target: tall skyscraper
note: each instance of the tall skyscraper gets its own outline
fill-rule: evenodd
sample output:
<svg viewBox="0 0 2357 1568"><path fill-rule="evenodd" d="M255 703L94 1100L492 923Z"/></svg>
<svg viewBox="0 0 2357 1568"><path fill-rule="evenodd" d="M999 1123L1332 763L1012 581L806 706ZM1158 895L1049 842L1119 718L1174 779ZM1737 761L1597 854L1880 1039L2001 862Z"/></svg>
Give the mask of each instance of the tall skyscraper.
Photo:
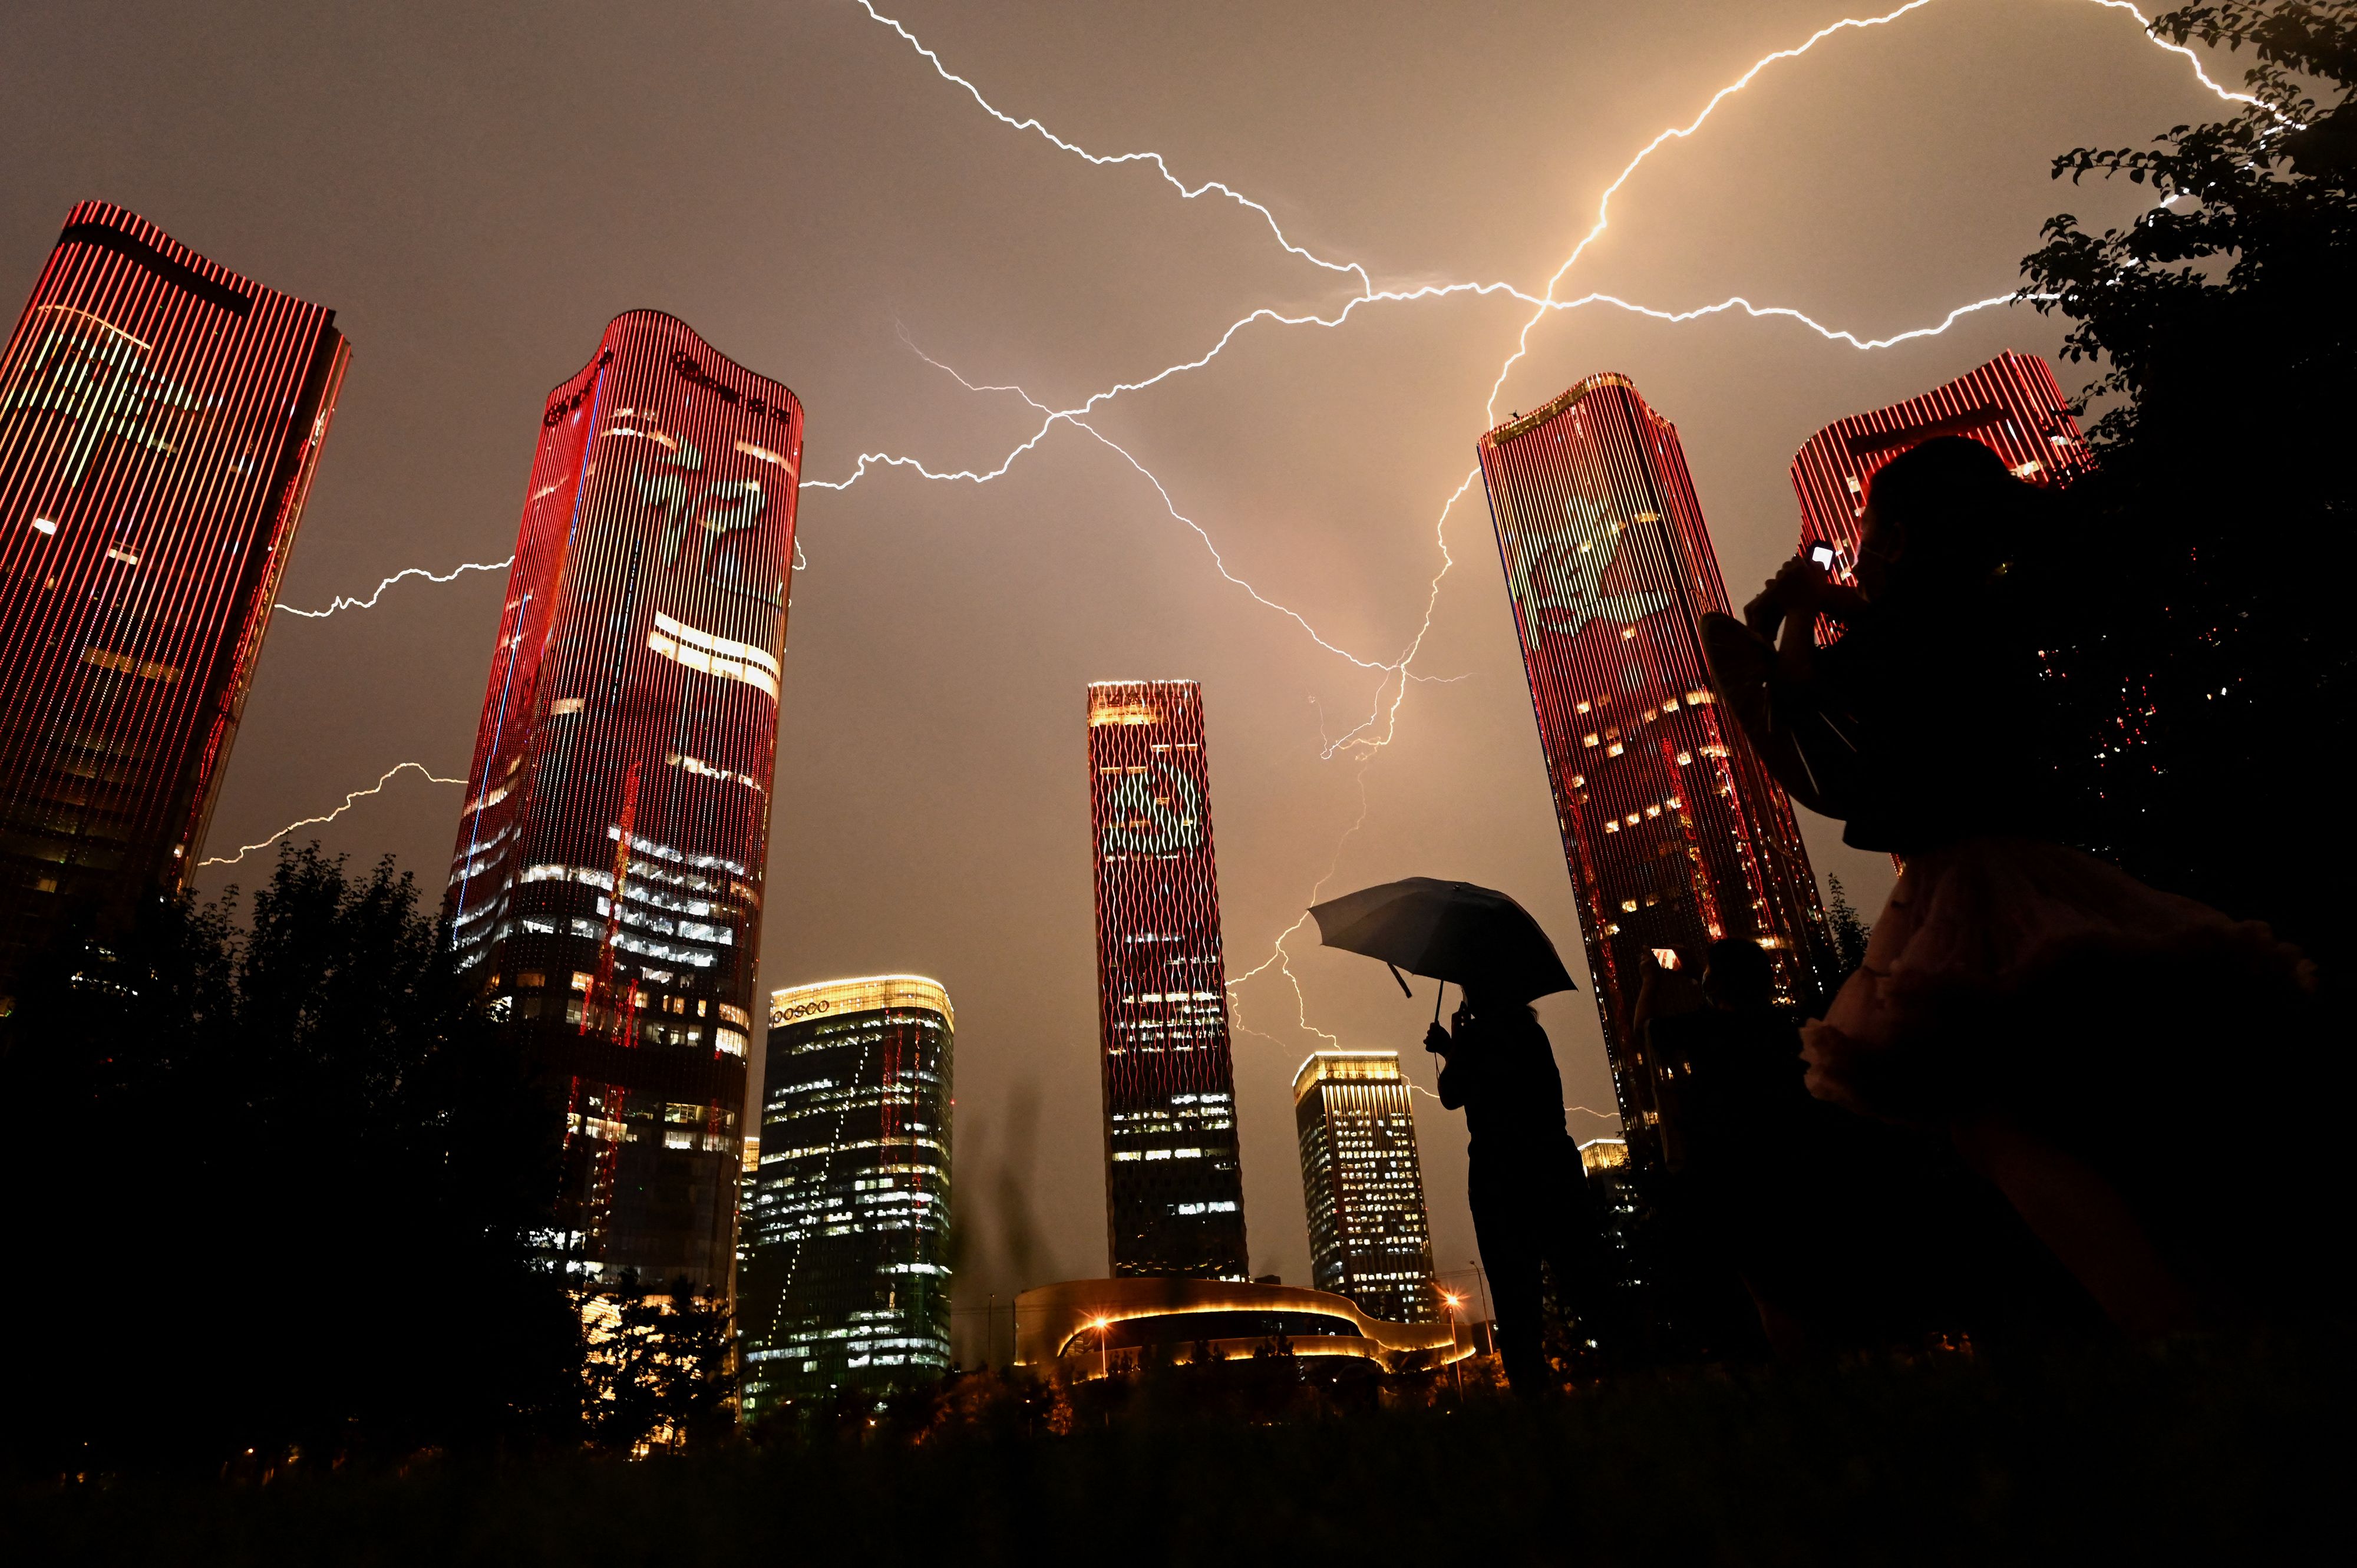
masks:
<svg viewBox="0 0 2357 1568"><path fill-rule="evenodd" d="M1437 1305L1430 1236L1409 1086L1394 1052L1322 1051L1308 1057L1297 1074L1294 1091L1315 1288L1346 1296L1372 1316L1400 1323L1436 1322Z"/></svg>
<svg viewBox="0 0 2357 1568"><path fill-rule="evenodd" d="M1087 691L1107 1171L1109 1254L1114 1275L1249 1279L1200 689L1194 682L1094 682Z"/></svg>
<svg viewBox="0 0 2357 1568"><path fill-rule="evenodd" d="M1642 1259L1646 1205L1635 1181L1628 1144L1624 1139L1598 1138L1578 1145L1584 1176L1592 1196L1591 1207L1597 1217L1604 1282L1622 1305L1614 1315L1625 1323L1636 1323L1645 1315L1638 1304L1647 1298L1648 1273Z"/></svg>
<svg viewBox="0 0 2357 1568"><path fill-rule="evenodd" d="M673 317L639 310L615 318L589 365L554 390L544 414L446 898L455 948L565 1098L565 1152L557 1251L586 1282L609 1283L629 1270L651 1291L684 1275L696 1292L725 1290L731 1259L742 1104L767 850L802 414L790 390L732 363Z"/></svg>
<svg viewBox="0 0 2357 1568"><path fill-rule="evenodd" d="M2040 484L2068 482L2094 465L2052 371L2042 359L2008 351L1955 380L1912 399L1834 423L1801 447L1791 467L1802 514L1802 547L1826 541L1839 550L1837 564L1846 575L1854 566L1867 483L1879 467L1908 448L1939 435L1964 435L1991 446L2018 477Z"/></svg>
<svg viewBox="0 0 2357 1568"><path fill-rule="evenodd" d="M0 361L0 994L28 948L74 926L99 930L125 921L143 895L177 895L192 874L350 355L330 312L231 273L117 206L90 201L74 207Z"/></svg>
<svg viewBox="0 0 2357 1568"><path fill-rule="evenodd" d="M880 1390L939 1377L951 1359L951 1119L954 1024L950 1000L938 983L918 976L891 975L813 984L772 993L766 1047L759 1167L755 1181L737 1313L745 1347L743 1408L748 1419L794 1397L853 1387Z"/></svg>
<svg viewBox="0 0 2357 1568"><path fill-rule="evenodd" d="M1484 435L1478 448L1523 650L1624 1128L1642 1164L1659 1158L1653 1073L1627 1027L1645 950L1680 949L1690 961L1714 939L1749 937L1770 950L1786 994L1814 994L1834 979L1830 933L1789 800L1713 703L1701 659L1699 616L1729 606L1674 427L1649 408L1624 375L1592 375L1541 408Z"/></svg>

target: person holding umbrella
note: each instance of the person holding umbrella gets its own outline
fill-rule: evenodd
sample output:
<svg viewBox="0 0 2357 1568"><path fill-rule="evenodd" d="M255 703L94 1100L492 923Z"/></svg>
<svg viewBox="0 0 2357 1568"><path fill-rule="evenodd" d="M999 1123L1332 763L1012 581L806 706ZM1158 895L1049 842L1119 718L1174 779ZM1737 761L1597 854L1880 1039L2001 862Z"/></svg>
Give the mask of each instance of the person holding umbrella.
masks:
<svg viewBox="0 0 2357 1568"><path fill-rule="evenodd" d="M1347 896L1312 908L1325 944L1383 959L1390 966L1459 984L1464 993L1448 1028L1438 1022L1439 997L1424 1044L1443 1061L1437 1083L1443 1106L1466 1113L1469 1136L1469 1198L1496 1317L1496 1333L1507 1380L1517 1394L1533 1398L1555 1387L1543 1348L1546 1274L1551 1272L1559 1298L1577 1315L1594 1293L1594 1263L1583 1245L1596 1231L1566 1122L1561 1079L1547 1037L1529 1004L1537 996L1575 988L1551 942L1527 912L1503 894L1461 883L1413 878Z"/></svg>

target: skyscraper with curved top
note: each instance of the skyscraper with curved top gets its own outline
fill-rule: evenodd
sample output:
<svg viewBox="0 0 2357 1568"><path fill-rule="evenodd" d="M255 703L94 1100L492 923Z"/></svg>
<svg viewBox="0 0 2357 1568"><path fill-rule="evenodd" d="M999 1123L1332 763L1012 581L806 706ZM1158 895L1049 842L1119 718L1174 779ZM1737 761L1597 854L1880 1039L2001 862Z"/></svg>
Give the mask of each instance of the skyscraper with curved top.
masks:
<svg viewBox="0 0 2357 1568"><path fill-rule="evenodd" d="M1677 949L1689 962L1719 938L1750 938L1770 951L1782 991L1797 997L1821 992L1834 978L1829 930L1790 800L1714 702L1701 658L1699 617L1729 605L1674 425L1649 407L1625 375L1589 376L1547 403L1484 435L1477 447L1520 639L1622 1119L1632 1149L1649 1163L1663 1156L1655 1072L1628 1026L1646 950Z"/></svg>
<svg viewBox="0 0 2357 1568"><path fill-rule="evenodd" d="M954 1012L942 985L923 976L886 974L778 990L770 995L761 1112L762 1153L746 1215L737 1314L744 1351L743 1411L749 1421L793 1399L845 1388L899 1389L941 1376L951 1369L951 1167Z"/></svg>
<svg viewBox="0 0 2357 1568"><path fill-rule="evenodd" d="M457 955L515 1026L563 1104L565 1148L560 1219L551 1250L589 1283L631 1272L651 1290L684 1275L696 1291L720 1290L728 1277L778 725L778 699L802 445L802 410L787 387L736 366L673 317L638 310L615 318L590 361L546 403L445 900Z"/></svg>
<svg viewBox="0 0 2357 1568"><path fill-rule="evenodd" d="M1114 1275L1249 1279L1200 690L1192 681L1092 683L1087 692L1106 1152L1109 1252Z"/></svg>
<svg viewBox="0 0 2357 1568"><path fill-rule="evenodd" d="M0 994L25 950L66 929L102 930L125 921L141 897L178 893L191 877L350 356L331 312L231 273L112 203L85 202L72 209L0 362Z"/></svg>

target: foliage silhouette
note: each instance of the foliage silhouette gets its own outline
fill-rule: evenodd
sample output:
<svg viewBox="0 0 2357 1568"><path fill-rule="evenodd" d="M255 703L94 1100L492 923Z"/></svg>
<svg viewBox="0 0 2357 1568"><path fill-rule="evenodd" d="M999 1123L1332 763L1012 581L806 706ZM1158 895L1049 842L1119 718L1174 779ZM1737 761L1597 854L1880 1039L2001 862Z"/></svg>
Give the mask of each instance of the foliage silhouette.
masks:
<svg viewBox="0 0 2357 1568"><path fill-rule="evenodd" d="M361 877L312 848L285 850L242 928L233 888L214 904L156 901L118 938L62 940L26 980L15 1013L0 1024L0 1091L19 1119L0 1154L9 1192L39 1197L22 1206L16 1243L56 1283L50 1293L9 1292L14 1344L48 1347L12 1373L14 1456L38 1470L281 1464L563 1437L578 1429L580 1328L559 1281L530 1265L529 1244L554 1192L554 1125L510 1045L457 983L435 924L418 912L414 883L385 861Z"/></svg>
<svg viewBox="0 0 2357 1568"><path fill-rule="evenodd" d="M2259 103L2222 123L2176 126L2146 149L2076 149L2054 160L2054 177L2125 177L2158 201L2124 227L2091 232L2071 213L2053 217L2024 267L2024 297L2072 323L2063 356L2101 370L2081 402L2104 405L2090 432L2101 467L2069 491L2040 574L2051 590L2035 618L2053 702L2045 717L2072 837L2155 884L2272 924L2332 970L2351 949L2351 835L2325 829L2304 779L2316 759L2352 751L2352 644L2341 602L2357 563L2343 398L2352 360L2357 247L2357 6L2347 0L2239 2L2180 7L2151 23L2156 37L2254 50L2247 83Z"/></svg>

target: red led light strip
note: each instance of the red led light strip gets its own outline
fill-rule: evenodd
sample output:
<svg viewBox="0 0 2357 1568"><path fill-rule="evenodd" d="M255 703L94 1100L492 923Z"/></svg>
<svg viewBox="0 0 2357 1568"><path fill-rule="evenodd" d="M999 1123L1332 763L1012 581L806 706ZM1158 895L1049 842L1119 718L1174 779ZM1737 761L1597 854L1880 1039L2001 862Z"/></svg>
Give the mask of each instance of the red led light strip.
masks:
<svg viewBox="0 0 2357 1568"><path fill-rule="evenodd" d="M177 892L194 871L230 746L350 356L330 311L253 283L200 256L124 209L91 201L74 208L0 360L0 815L6 819L0 861L0 968L76 911L120 920L142 892Z"/></svg>

